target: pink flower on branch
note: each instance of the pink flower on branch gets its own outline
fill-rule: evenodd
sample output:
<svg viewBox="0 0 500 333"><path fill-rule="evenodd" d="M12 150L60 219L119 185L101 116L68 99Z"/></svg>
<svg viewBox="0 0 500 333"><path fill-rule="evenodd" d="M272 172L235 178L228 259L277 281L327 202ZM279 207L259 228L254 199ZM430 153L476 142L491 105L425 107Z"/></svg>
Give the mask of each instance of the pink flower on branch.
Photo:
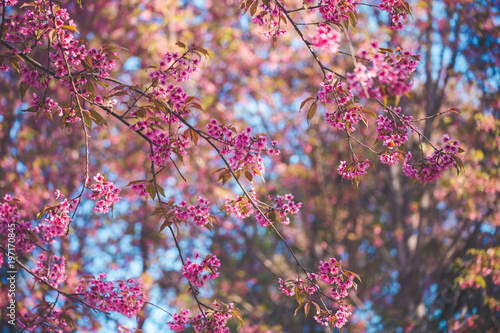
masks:
<svg viewBox="0 0 500 333"><path fill-rule="evenodd" d="M316 35L313 37L312 42L313 45L330 53L336 53L340 47L341 33L327 25L322 23L318 27Z"/></svg>
<svg viewBox="0 0 500 333"><path fill-rule="evenodd" d="M216 271L220 266L220 260L214 255L208 255L201 261L200 265L193 262L187 257L186 262L182 269L182 274L193 286L198 287L203 287L209 279L215 279L220 273Z"/></svg>
<svg viewBox="0 0 500 333"><path fill-rule="evenodd" d="M383 0L378 6L379 9L388 12L391 21L389 27L392 30L402 30L404 26L404 22L408 16L412 14L412 9L406 1L402 0Z"/></svg>
<svg viewBox="0 0 500 333"><path fill-rule="evenodd" d="M20 201L13 198L7 193L3 198L3 202L0 203L0 244L6 248L8 248L9 238L14 241L11 243L15 248L18 251L29 253L33 251L36 246L35 241L32 237L36 231L29 222L21 220L21 216L19 212L19 209L21 205ZM0 257L3 257L3 251L0 255Z"/></svg>
<svg viewBox="0 0 500 333"><path fill-rule="evenodd" d="M95 206L93 210L97 213L108 213L110 207L111 207L122 199L119 195L121 189L115 185L111 182L105 180L105 176L98 173L93 179L94 183L90 186L90 180L87 181L87 185L89 189L91 189L93 193L89 197L96 202Z"/></svg>
<svg viewBox="0 0 500 333"><path fill-rule="evenodd" d="M112 311L118 312L129 317L135 317L147 300L146 294L142 289L141 284L136 284L133 279L113 281L106 281L106 273L100 273L97 279L93 276L80 278L80 282L76 288L75 292L82 295L86 302L105 312Z"/></svg>
<svg viewBox="0 0 500 333"><path fill-rule="evenodd" d="M272 223L277 222L287 226L290 222L288 215L297 215L303 203L295 203L293 200L293 195L289 194L282 196L279 195L275 197L269 195L268 200L272 202L270 204L266 204L257 200L254 188L249 191L251 201L244 195L242 195L233 200L226 198L225 203L221 210L225 210L228 214L232 213L239 218L243 219L250 216L255 213L255 218L260 225L264 227L269 226L269 221ZM250 201L259 206L264 215L257 211Z"/></svg>
<svg viewBox="0 0 500 333"><path fill-rule="evenodd" d="M184 330L187 323L188 325L189 323L189 319L188 317L190 313L190 309L183 309L180 314L178 314L174 313L173 316L172 321L168 322L167 323L167 324L172 331L176 332L180 332Z"/></svg>
<svg viewBox="0 0 500 333"><path fill-rule="evenodd" d="M42 253L38 258L38 260L36 264L37 268L31 271L40 278L48 283L53 287L57 287L64 282L67 278L65 271L65 259L62 255L61 257L49 255Z"/></svg>
<svg viewBox="0 0 500 333"><path fill-rule="evenodd" d="M341 162L337 170L342 177L343 178L354 180L358 180L361 175L366 174L366 169L370 166L370 162L367 158L366 160L353 162L349 165L347 165L346 161L341 161Z"/></svg>
<svg viewBox="0 0 500 333"><path fill-rule="evenodd" d="M403 171L407 177L418 179L421 182L430 182L439 179L443 171L445 171L455 167L458 171L463 168L462 162L456 154L460 152L461 150L459 141L453 139L447 134L442 137L442 141L444 145L443 149L439 150L435 149L432 155L422 159L421 161L416 164L411 163L412 154L408 153L404 161Z"/></svg>
<svg viewBox="0 0 500 333"><path fill-rule="evenodd" d="M342 24L342 22L349 20L349 14L353 13L352 14L356 11L358 0L321 0L320 3L319 11L323 19L330 22L337 24Z"/></svg>
<svg viewBox="0 0 500 333"><path fill-rule="evenodd" d="M353 287L357 288L357 284L354 281L354 277L360 278L356 274L349 271L344 271L341 267L341 261L338 261L334 258L330 258L327 262L320 261L317 273L309 272L306 273L306 279L297 278L293 280L284 281L279 278L279 288L286 296L294 296L299 304L296 312L303 307L306 315L311 308L315 309L316 314L314 318L319 324L327 326L341 328L347 323L348 317L352 314L350 311L350 306L339 302L348 296L348 290ZM326 308L322 309L320 305L313 300L313 295L322 294L321 287L318 283L320 281L326 284L330 287L330 297L339 304L339 310L334 314L332 310Z"/></svg>

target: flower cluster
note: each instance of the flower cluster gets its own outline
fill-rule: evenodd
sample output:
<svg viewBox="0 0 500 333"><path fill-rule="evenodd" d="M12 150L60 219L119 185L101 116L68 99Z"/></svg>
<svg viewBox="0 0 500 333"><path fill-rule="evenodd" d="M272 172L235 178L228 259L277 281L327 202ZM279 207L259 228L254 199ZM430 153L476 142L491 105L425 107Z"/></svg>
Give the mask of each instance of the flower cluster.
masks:
<svg viewBox="0 0 500 333"><path fill-rule="evenodd" d="M341 161L341 162L337 170L342 177L343 178L354 180L358 179L360 175L366 174L366 169L370 166L370 162L367 158L366 160L353 162L348 166L346 162L347 161Z"/></svg>
<svg viewBox="0 0 500 333"><path fill-rule="evenodd" d="M40 278L45 281L53 287L57 287L61 284L66 280L67 276L65 272L65 259L63 256L59 257L55 256L50 256L43 253L39 255L38 260L36 264L37 268L32 270L32 273L36 274Z"/></svg>
<svg viewBox="0 0 500 333"><path fill-rule="evenodd" d="M329 112L328 108L325 114L325 120L332 128L339 130L343 130L347 129L350 133L356 129L354 125L358 124L361 119L366 123L365 115L362 108L353 102L354 98L352 88L346 86L345 82L335 79L334 75L330 73L320 85L320 89L318 92L318 98L324 105L335 104L338 108L333 112Z"/></svg>
<svg viewBox="0 0 500 333"><path fill-rule="evenodd" d="M213 309L216 311L205 312L204 314L200 313L195 316L191 318L190 324L197 333L213 332L214 333L229 333L230 331L228 327L226 327L226 323L229 319L233 317L233 311L235 311L233 303L225 304L218 301L213 301Z"/></svg>
<svg viewBox="0 0 500 333"><path fill-rule="evenodd" d="M111 206L115 203L119 202L120 200L119 194L121 189L113 184L114 183L105 180L105 176L99 173L93 178L94 182L92 185L88 185L90 182L90 177L87 181L87 185L93 192L90 198L96 202L95 206L93 210L97 213L108 213Z"/></svg>
<svg viewBox="0 0 500 333"><path fill-rule="evenodd" d="M182 124L174 133L171 133L172 124L179 123L181 118L188 114L191 106L201 108L194 97L189 97L182 87L173 85L172 80L179 82L186 81L197 70L200 63L200 58L191 58L189 54L199 54L207 51L194 45L182 56L175 52L171 53L167 52L164 59L159 61L159 69L149 72L154 88L147 96L149 105L135 108L131 113L138 121L129 127L135 131L144 131L144 135L153 143L153 152L147 156L156 166L164 166L174 153L180 160L187 154L186 149L190 147L190 138L186 135L179 135L178 131L182 128ZM136 191L141 195L145 195L140 186L136 186ZM161 124L169 124L169 130L167 131L161 127Z"/></svg>
<svg viewBox="0 0 500 333"><path fill-rule="evenodd" d="M279 25L280 20L281 10L278 5L269 3L269 5L261 4L260 6L262 11L256 15L254 15L252 19L253 23L258 25L262 27L263 26L267 27L270 30L264 36L271 37L277 37L282 36L288 32L280 28L280 23Z"/></svg>
<svg viewBox="0 0 500 333"><path fill-rule="evenodd" d="M188 95L181 86L175 86L171 83L164 82L163 79L159 81L166 83L163 85L158 85L153 91L151 95L157 100L163 100L167 102L171 106L172 110L182 115L186 113L185 108ZM172 123L176 122L179 119L176 117L172 117L171 120ZM165 116L166 120L170 117ZM165 73L164 75L169 75Z"/></svg>
<svg viewBox="0 0 500 333"><path fill-rule="evenodd" d="M219 123L215 119L211 119L206 127L208 134L217 140L225 144L221 152L227 159L231 167L235 171L242 170L248 170L254 176L263 174L265 169L263 163L263 159L260 155L262 151L266 151L271 155L279 155L280 151L274 147L275 143L273 141L273 148L268 150L267 147L267 139L265 134L258 134L255 136L250 136L252 130L250 126L246 127L243 132L237 133L236 129L232 126Z"/></svg>
<svg viewBox="0 0 500 333"><path fill-rule="evenodd" d="M317 282L318 280L323 282L330 286L330 296L336 301L348 297L348 290L355 285L353 279L356 274L348 271L343 271L341 267L341 261L337 261L334 257L325 262L320 261L317 273L308 272L306 281L299 278L292 280L284 281L279 278L279 288L285 295L290 296L296 295L298 302L305 303L304 296L311 295L321 289ZM338 328L343 327L347 322L348 317L351 315L350 306L346 305L340 304L340 308L334 315L332 311L327 309L323 310L314 302L309 299L307 302L316 306L316 315L314 318L317 322L323 325L333 324ZM299 300L302 296L302 300Z"/></svg>
<svg viewBox="0 0 500 333"><path fill-rule="evenodd" d="M59 106L57 102L55 102L52 98L48 97L47 96L43 102L40 97L35 93L32 94L31 105L34 109L35 108L44 113L47 113L52 112L53 109L57 110L58 113L62 112L62 110ZM68 116L66 120L67 123L75 122L81 120L79 117L78 118L74 112L73 114Z"/></svg>
<svg viewBox="0 0 500 333"><path fill-rule="evenodd" d="M176 52L171 53L167 52L164 59L160 60L159 64L159 68L149 72L149 76L152 81L153 91L146 94L148 101L148 105L136 107L130 114L137 118L137 122L131 125L130 128L135 131L141 131L147 128L145 135L154 143L154 153L148 157L158 165L163 164L169 157L172 152L178 154L178 156L185 155L185 148L190 147L186 136L180 136L176 135L176 139L170 132L172 124L180 122L180 118L186 115L189 111L189 106L193 105L201 109L195 98L188 96L182 87L174 85L171 81L181 82L189 79L192 74L197 71L201 59L200 54L208 54L206 50L193 45L181 56ZM168 133L160 127L162 123L169 124L169 129ZM195 53L198 57L192 57Z"/></svg>
<svg viewBox="0 0 500 333"><path fill-rule="evenodd" d="M190 318L188 318L190 311L189 309L183 309L180 314L173 313L172 317L172 321L166 323L172 331L177 332L184 331L187 325L191 325L195 332L200 333L210 332L217 333L229 333L229 329L226 325L226 323L235 313L239 314L239 310L234 308L233 302L228 304L215 300L212 309L196 315Z"/></svg>
<svg viewBox="0 0 500 333"><path fill-rule="evenodd" d="M146 185L143 183L136 183L131 185L132 190L138 194L140 196L148 196L148 194L146 191Z"/></svg>
<svg viewBox="0 0 500 333"><path fill-rule="evenodd" d="M458 140L454 140L448 135L444 135L441 141L445 144L443 149L439 150L434 150L433 154L419 162L416 166L418 170L411 163L412 154L409 152L406 156L404 162L403 171L406 176L417 179L422 182L430 182L436 180L441 177L441 173L456 166L457 163L455 154L459 152L459 148L460 144Z"/></svg>
<svg viewBox="0 0 500 333"><path fill-rule="evenodd" d="M10 195L6 194L3 198L4 202L0 203L0 239L5 246L7 246L8 238L13 239L16 250L22 252L31 252L35 247L34 241L29 237L29 233L34 231L31 223L21 220L21 218L18 209L18 201L12 198Z"/></svg>
<svg viewBox="0 0 500 333"><path fill-rule="evenodd" d="M340 24L344 21L349 20L349 14L355 12L357 6L358 0L321 0L320 3L319 11L323 19L330 22Z"/></svg>
<svg viewBox="0 0 500 333"><path fill-rule="evenodd" d="M226 197L224 207L223 205L221 209L225 210L228 214L233 213L237 218L242 219L246 218L252 215L255 211L255 210L250 201L246 196L242 195L235 198L237 199L232 200ZM249 190L249 194L252 201L256 202L256 195L255 190L253 187Z"/></svg>
<svg viewBox="0 0 500 333"><path fill-rule="evenodd" d="M218 267L220 267L220 260L214 255L207 255L201 262L200 264L193 263L188 257L185 264L182 269L182 274L193 286L198 287L203 287L207 281L211 279L215 279L219 274L217 271ZM195 254L195 259L199 257L199 255Z"/></svg>
<svg viewBox="0 0 500 333"><path fill-rule="evenodd" d="M341 328L348 322L348 317L353 314L350 311L351 307L348 305L340 304L339 310L334 314L329 310L323 310L318 313L314 318L318 323L322 325L327 326L331 323L337 328Z"/></svg>
<svg viewBox="0 0 500 333"><path fill-rule="evenodd" d="M32 69L26 66L22 68L21 69L21 73L23 80L24 83L30 86L37 88L45 88L49 81L47 80L39 80L39 74L37 70L36 69Z"/></svg>
<svg viewBox="0 0 500 333"><path fill-rule="evenodd" d="M78 94L84 97L93 99L93 88L89 90L89 80L85 73L90 73L92 78L104 78L109 76L108 71L115 67L116 54L113 47L101 49L89 49L73 36L73 32L77 31L66 9L60 7L47 0L39 0L23 5L25 12L13 14L7 17L3 26L5 34L5 41L11 43L15 47L11 52L28 54L38 46L46 42L51 46L49 54L51 68L60 79L60 83L64 86L73 94ZM64 109L47 97L40 99L35 92L29 111L34 112L48 112L53 108L68 123L73 123L81 120L76 111L77 110L76 101ZM47 71L34 68L29 65L19 65L20 72L23 78L23 86L37 88L46 88L52 78ZM83 75L67 76L69 67ZM1 69L4 71L9 69L6 61ZM17 1L10 1L11 5Z"/></svg>
<svg viewBox="0 0 500 333"><path fill-rule="evenodd" d="M106 281L106 273L100 273L97 279L93 277L89 278L82 278L76 288L76 293L83 294L85 301L103 311L115 311L130 317L135 317L146 301L146 295L140 284L136 284L132 278L125 281Z"/></svg>
<svg viewBox="0 0 500 333"><path fill-rule="evenodd" d="M211 218L210 210L211 208L211 202L205 198L199 197L198 200L198 205L194 206L192 205L188 205L186 201L181 201L178 206L175 206L173 210L175 219L179 221L187 221L188 219L192 219L196 226L203 226L210 222Z"/></svg>
<svg viewBox="0 0 500 333"><path fill-rule="evenodd" d="M166 106L165 112L157 113L152 113L152 110L147 108L139 108L133 111L132 115L145 117L146 114L160 119L166 123L171 124L179 121L179 117L184 116L188 112L187 107L189 103L188 96L182 87L174 85L171 81L182 82L188 80L192 74L197 71L200 63L200 58L190 58L187 53L181 56L176 52L166 52L165 59L160 60L158 69L148 73L150 78L153 82L154 88L148 95L148 101L152 104L162 103ZM132 126L132 130L139 130L154 124L158 125L157 121L145 120ZM162 131L155 130L150 134L155 138L160 133L165 133ZM178 114L173 116L167 108Z"/></svg>
<svg viewBox="0 0 500 333"><path fill-rule="evenodd" d="M268 221L272 222L276 221L282 224L286 225L290 224L290 220L288 214L296 215L299 211L302 205L302 202L296 203L291 199L295 198L290 193L283 196L277 195L273 201L273 196L269 195L267 199L273 203L264 209L265 219L261 214L257 214L256 219L260 225L265 227L269 225Z"/></svg>
<svg viewBox="0 0 500 333"><path fill-rule="evenodd" d="M173 153L180 158L183 156L188 155L186 149L190 147L190 143L188 135L181 135L176 137L168 137L168 134L162 130L154 129L150 129L145 135L155 144L153 147L153 154L148 154L148 157L155 165L160 166L164 165L171 158L171 154Z"/></svg>
<svg viewBox="0 0 500 333"><path fill-rule="evenodd" d="M400 146L407 142L409 135L413 130L411 126L412 116L406 116L401 113L401 108L399 107L392 110L390 106L384 110L391 115L388 116L379 115L377 122L377 140L382 141L383 145L388 147L390 149Z"/></svg>
<svg viewBox="0 0 500 333"><path fill-rule="evenodd" d="M379 9L388 12L391 22L389 26L390 30L402 30L404 26L403 22L407 19L408 15L412 12L409 5L405 5L405 1L401 0L383 0L378 6Z"/></svg>
<svg viewBox="0 0 500 333"><path fill-rule="evenodd" d="M335 53L340 49L341 34L340 32L323 23L321 23L318 28L315 36L313 37L312 42L313 45L330 53Z"/></svg>
<svg viewBox="0 0 500 333"><path fill-rule="evenodd" d="M48 332L63 332L63 329L71 328L67 321L68 317L62 310L53 309L49 310L44 321L44 328L48 330ZM37 321L39 314L20 313L20 316L16 318L17 320L17 324L21 330L28 332L36 332L39 327L39 323ZM49 309L51 308L50 303L45 302L45 307Z"/></svg>
<svg viewBox="0 0 500 333"><path fill-rule="evenodd" d="M404 161L404 158L402 152L398 151L393 151L395 152L389 151L387 151L380 155L380 161L382 164L386 164L391 166L394 165L398 164L400 160Z"/></svg>
<svg viewBox="0 0 500 333"><path fill-rule="evenodd" d="M384 53L379 52L377 41L372 41L369 46L368 50L360 48L357 55L362 58L370 61L371 65L370 67L360 62L356 63L354 72L346 74L349 86L353 88L356 93L362 96L377 98L389 96L401 96L410 91L412 84L410 77L415 72L422 55L417 55L410 50L403 51L399 49L394 53L389 53L393 50L384 49Z"/></svg>
<svg viewBox="0 0 500 333"><path fill-rule="evenodd" d="M366 123L365 115L362 111L362 108L358 105L352 105L347 108L343 109L339 108L336 112L331 113L327 112L325 114L325 119L327 123L335 129L342 130L346 129L350 133L356 130L356 126L353 126L358 124L361 119Z"/></svg>
<svg viewBox="0 0 500 333"><path fill-rule="evenodd" d="M167 324L171 330L175 332L179 332L184 330L186 324L189 324L189 320L188 317L190 313L190 309L183 309L180 314L173 313L172 317L173 317L171 322L167 322Z"/></svg>
<svg viewBox="0 0 500 333"><path fill-rule="evenodd" d="M270 205L261 203L257 200L254 188L252 188L249 192L251 200L255 203L257 203L261 206L260 208L264 215L260 213L256 213L256 219L262 227L269 226L269 221L272 223L276 221L287 226L290 223L289 214L296 215L299 211L303 203L294 203L292 194L287 194L283 196L278 195L274 200L272 195L268 196L268 200L273 202ZM226 212L235 214L239 218L245 218L251 215L256 211L251 202L246 196L242 195L233 200L226 198L225 203L221 210L225 210Z"/></svg>
<svg viewBox="0 0 500 333"><path fill-rule="evenodd" d="M329 261L324 262L320 260L319 271L319 276L320 280L326 283L332 287L330 291L331 297L337 300L348 297L348 290L353 286L353 282L352 277L347 275L342 271L341 266L341 261L338 261L334 258L330 258Z"/></svg>
<svg viewBox="0 0 500 333"><path fill-rule="evenodd" d="M54 238L63 236L67 234L69 226L72 220L69 214L76 209L78 203L78 199L69 199L62 195L60 191L56 189L55 193L56 199L62 200L58 205L46 207L42 212L45 216L38 226L33 229L34 233L40 233L42 242L46 243L50 243L54 241Z"/></svg>
<svg viewBox="0 0 500 333"><path fill-rule="evenodd" d="M326 105L331 104L335 104L338 106L345 106L348 102L353 100L353 95L352 88L346 86L344 82L339 80L335 80L334 74L330 73L326 75L325 81L320 83L320 89L318 92L318 98L322 103Z"/></svg>
<svg viewBox="0 0 500 333"><path fill-rule="evenodd" d="M192 73L197 72L200 62L200 58L191 59L187 54L181 56L176 52L171 53L167 52L164 60L160 60L159 65L159 69L149 72L149 77L153 82L155 87L152 92L148 96L150 102L157 101L161 101L167 104L173 111L182 116L187 113L186 107L188 97L183 88L179 86L175 86L171 81L181 82L186 81L191 77ZM167 113L156 114L153 116L158 117L168 123L173 123L179 121L178 117ZM165 69L166 65L170 67Z"/></svg>
<svg viewBox="0 0 500 333"><path fill-rule="evenodd" d="M287 296L294 296L295 294L306 293L310 295L314 294L320 288L315 281L317 280L318 275L315 273L307 273L307 279L303 280L299 278L292 280L285 281L280 278L279 281L279 290Z"/></svg>
<svg viewBox="0 0 500 333"><path fill-rule="evenodd" d="M179 82L187 81L192 74L192 73L196 72L200 63L200 58L191 59L181 56L176 52L170 53L171 52L166 52L164 60L160 60L159 63L160 69L156 71L148 73L151 79L155 78L163 86L167 85L168 80L169 76ZM169 66L166 71L162 68Z"/></svg>

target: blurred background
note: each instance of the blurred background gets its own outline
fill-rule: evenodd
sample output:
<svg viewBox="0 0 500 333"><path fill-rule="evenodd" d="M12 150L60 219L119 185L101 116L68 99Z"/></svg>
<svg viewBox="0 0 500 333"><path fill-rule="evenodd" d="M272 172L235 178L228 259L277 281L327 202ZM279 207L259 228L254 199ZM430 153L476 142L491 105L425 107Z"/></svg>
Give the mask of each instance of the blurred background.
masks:
<svg viewBox="0 0 500 333"><path fill-rule="evenodd" d="M239 0L202 1L144 0L87 0L81 9L73 2L66 2L81 35L93 47L110 44L126 47L117 54L121 59L113 75L128 84L147 85L147 66L157 65L167 51L179 51L176 41L204 46L212 56L202 62L200 70L182 86L199 99L210 117L200 115L197 125L201 127L212 117L242 128L250 124L257 133L266 133L279 142L280 157L266 160L266 183L257 178L252 185L260 198L291 193L303 204L300 214L280 229L305 267L312 268L330 257L341 259L345 268L360 275L362 282L348 299L356 310L343 332L500 332L500 204L500 135L500 23L499 4L497 0L409 1L414 9L413 20L398 34L388 29L388 16L368 6L359 6L359 24L349 32L356 49L377 38L382 47L412 49L424 57L414 77L412 96L401 98L403 112L421 119L452 108L461 109L460 115L449 113L417 124L424 134L436 143L445 132L462 142L465 171L459 175L453 170L434 183L411 185L399 166L382 165L359 146L353 148L374 161L376 169L363 176L358 188L337 174L339 162L350 158L345 137L328 126L323 118L324 108L320 105L317 116L307 125L305 111L299 112L301 102L318 91L323 74L290 25L286 36L279 38L275 49L263 30L239 12ZM180 272L181 266L174 243L167 233L158 233L161 220L149 214L154 205L125 187L129 181L144 179L149 169L148 148L139 137L109 117L109 128L91 130L91 174L102 173L121 187L123 199L108 216L94 216L91 201L83 204L76 217L69 237L54 244L52 250L67 257L68 282L82 275L107 272L110 279L138 278L148 290L150 302L172 312L194 305ZM297 267L279 239L251 218L242 221L218 213L219 222L211 233L186 226L180 229L181 248L187 255L215 253L221 260L221 275L201 292L201 299L232 302L241 309L246 324L241 330L235 321L230 321L232 332L328 332L310 317L306 319L300 311L294 318L295 300L284 296L278 289L278 278L288 279L296 277ZM32 221L45 204L54 204L53 190L72 195L79 193L83 174L83 134L79 125L63 131L57 123L19 111L26 108L20 96L18 78L12 71L0 74L0 195L10 193L25 203L22 213L24 219ZM232 181L222 188L213 173L222 165L206 144L192 148L179 168L188 181L184 182L171 166L159 177L168 197L176 199L206 197L218 208L224 204L224 198L242 194ZM135 321L115 313L107 316L79 308L76 319L81 331L115 332L120 325L152 332L168 332L169 314L146 304ZM40 299L55 297L48 290L29 291L30 276L18 273L18 306L33 308ZM350 56L322 54L320 59L342 75L354 68ZM355 134L361 140L373 134L377 125L372 118L367 128ZM380 105L366 100L364 107L377 113L382 112ZM52 97L64 101L65 91L53 88ZM314 15L296 14L297 22L310 22ZM313 36L315 27L302 27L306 39ZM300 8L302 1L287 1L288 8ZM417 150L419 142L411 135L409 145ZM346 43L340 49L349 53ZM7 300L0 299L2 309Z"/></svg>

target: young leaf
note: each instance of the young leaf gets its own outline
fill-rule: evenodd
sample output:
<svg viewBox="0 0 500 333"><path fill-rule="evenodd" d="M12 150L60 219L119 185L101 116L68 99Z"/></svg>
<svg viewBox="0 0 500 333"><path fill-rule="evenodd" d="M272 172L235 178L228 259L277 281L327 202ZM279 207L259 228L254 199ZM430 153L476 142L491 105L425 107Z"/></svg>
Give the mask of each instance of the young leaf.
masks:
<svg viewBox="0 0 500 333"><path fill-rule="evenodd" d="M298 311L306 304L307 304L309 303L301 302L298 307L297 307L295 311L294 316L296 316Z"/></svg>
<svg viewBox="0 0 500 333"><path fill-rule="evenodd" d="M20 83L20 89L21 99L23 99L26 94L27 91L29 87L28 83L27 85L24 81Z"/></svg>
<svg viewBox="0 0 500 333"><path fill-rule="evenodd" d="M313 102L311 106L307 115L307 121L309 124L312 118L313 118L316 113L317 109L317 102Z"/></svg>
<svg viewBox="0 0 500 333"><path fill-rule="evenodd" d="M316 99L313 97L309 97L307 98L301 103L299 111L301 111L305 104L311 100Z"/></svg>
<svg viewBox="0 0 500 333"><path fill-rule="evenodd" d="M173 224L171 223L173 222L166 220L165 220L160 227L159 232L160 233L167 227Z"/></svg>
<svg viewBox="0 0 500 333"><path fill-rule="evenodd" d="M67 25L62 25L61 27L68 30L78 33L79 33L79 32L76 27Z"/></svg>
<svg viewBox="0 0 500 333"><path fill-rule="evenodd" d="M305 317L307 318L308 315L310 310L310 303L308 303L310 302L306 303L304 307Z"/></svg>

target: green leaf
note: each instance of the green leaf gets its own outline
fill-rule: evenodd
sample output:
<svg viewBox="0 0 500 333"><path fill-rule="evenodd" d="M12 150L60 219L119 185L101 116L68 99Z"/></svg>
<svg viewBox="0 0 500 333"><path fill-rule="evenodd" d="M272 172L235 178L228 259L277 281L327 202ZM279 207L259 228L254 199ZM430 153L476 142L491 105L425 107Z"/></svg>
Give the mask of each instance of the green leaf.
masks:
<svg viewBox="0 0 500 333"><path fill-rule="evenodd" d="M89 112L87 110L83 110L83 119L84 123L87 127L90 130L92 127L92 119Z"/></svg>
<svg viewBox="0 0 500 333"><path fill-rule="evenodd" d="M307 98L301 103L299 111L302 110L302 109L306 103L310 101L311 100L316 99L313 97L309 97Z"/></svg>
<svg viewBox="0 0 500 333"><path fill-rule="evenodd" d="M267 216L270 221L272 222L276 222L276 220L277 216L275 211L270 211L272 212L268 213L268 216Z"/></svg>
<svg viewBox="0 0 500 333"><path fill-rule="evenodd" d="M262 179L265 184L265 180L263 176L257 168L252 168L253 171L262 178Z"/></svg>
<svg viewBox="0 0 500 333"><path fill-rule="evenodd" d="M381 53L392 53L395 51L391 48L379 48L378 52Z"/></svg>
<svg viewBox="0 0 500 333"><path fill-rule="evenodd" d="M130 186L130 185L143 183L146 181L144 180L134 180L136 181L132 181L127 184L126 187Z"/></svg>
<svg viewBox="0 0 500 333"><path fill-rule="evenodd" d="M294 316L296 316L298 311L306 304L305 302L301 302L298 307L297 307L295 311Z"/></svg>
<svg viewBox="0 0 500 333"><path fill-rule="evenodd" d="M258 6L258 1L255 1L252 5L250 9L250 15L253 16L254 16L257 10Z"/></svg>
<svg viewBox="0 0 500 333"><path fill-rule="evenodd" d="M344 271L345 275L350 279L352 280L352 279L351 275L352 276L356 277L361 283L362 281L359 275L358 274L351 271L346 271L348 270Z"/></svg>
<svg viewBox="0 0 500 333"><path fill-rule="evenodd" d="M103 125L107 126L108 125L105 119L96 111L92 109L91 108L90 113L91 115L94 120L94 122L98 125L102 127Z"/></svg>
<svg viewBox="0 0 500 333"><path fill-rule="evenodd" d="M98 80L93 81L98 84L104 88L107 89L109 85L105 83Z"/></svg>
<svg viewBox="0 0 500 333"><path fill-rule="evenodd" d="M34 241L36 243L38 241L38 237L37 236L33 231L29 230L27 230L28 235L30 239Z"/></svg>
<svg viewBox="0 0 500 333"><path fill-rule="evenodd" d="M253 176L247 169L244 173L245 177L251 182L253 181Z"/></svg>
<svg viewBox="0 0 500 333"><path fill-rule="evenodd" d="M57 35L57 31L55 29L51 29L48 34L49 39L49 43L52 44L55 39Z"/></svg>
<svg viewBox="0 0 500 333"><path fill-rule="evenodd" d="M155 187L153 184L151 184L147 186L145 191L150 195L153 200L154 200L156 196L156 192Z"/></svg>
<svg viewBox="0 0 500 333"><path fill-rule="evenodd" d="M374 112L363 108L362 111L365 114L367 114L371 116L376 119L378 118L377 114Z"/></svg>
<svg viewBox="0 0 500 333"><path fill-rule="evenodd" d="M304 307L305 317L307 318L308 315L310 310L310 303L306 303Z"/></svg>
<svg viewBox="0 0 500 333"><path fill-rule="evenodd" d="M317 102L313 102L311 106L307 115L307 121L309 124L312 118L313 118L316 113L317 109Z"/></svg>
<svg viewBox="0 0 500 333"><path fill-rule="evenodd" d="M234 316L240 325L243 326L244 322L242 318L241 311L240 313L239 309L235 308L232 311L233 316Z"/></svg>
<svg viewBox="0 0 500 333"><path fill-rule="evenodd" d="M23 81L23 82L20 83L20 89L21 99L23 99L26 94L26 93L30 86Z"/></svg>
<svg viewBox="0 0 500 333"><path fill-rule="evenodd" d="M295 297L298 303L301 304L304 302L304 296L297 287L296 289L295 287Z"/></svg>
<svg viewBox="0 0 500 333"><path fill-rule="evenodd" d="M36 107L31 107L30 108L23 110L20 111L24 112L37 112L38 108Z"/></svg>
<svg viewBox="0 0 500 333"><path fill-rule="evenodd" d="M478 275L477 277L476 275L475 282L478 284L483 288L486 288L486 283L485 279L481 276Z"/></svg>
<svg viewBox="0 0 500 333"><path fill-rule="evenodd" d="M453 154L451 156L456 162L461 172L462 171L465 169L464 166L463 161L457 156Z"/></svg>
<svg viewBox="0 0 500 333"><path fill-rule="evenodd" d="M160 194L161 195L164 197L165 197L164 189L160 186L158 184L157 189L158 187L158 191Z"/></svg>
<svg viewBox="0 0 500 333"><path fill-rule="evenodd" d="M67 25L63 25L60 27L77 33L79 32L76 27Z"/></svg>
<svg viewBox="0 0 500 333"><path fill-rule="evenodd" d="M335 326L334 325L334 320L332 317L329 321L329 327L331 332L333 332Z"/></svg>
<svg viewBox="0 0 500 333"><path fill-rule="evenodd" d="M353 12L349 12L348 15L351 23L353 27L355 27L357 22L356 18Z"/></svg>
<svg viewBox="0 0 500 333"><path fill-rule="evenodd" d="M159 232L160 233L167 227L173 224L172 223L172 222L167 220L166 219L160 227Z"/></svg>

